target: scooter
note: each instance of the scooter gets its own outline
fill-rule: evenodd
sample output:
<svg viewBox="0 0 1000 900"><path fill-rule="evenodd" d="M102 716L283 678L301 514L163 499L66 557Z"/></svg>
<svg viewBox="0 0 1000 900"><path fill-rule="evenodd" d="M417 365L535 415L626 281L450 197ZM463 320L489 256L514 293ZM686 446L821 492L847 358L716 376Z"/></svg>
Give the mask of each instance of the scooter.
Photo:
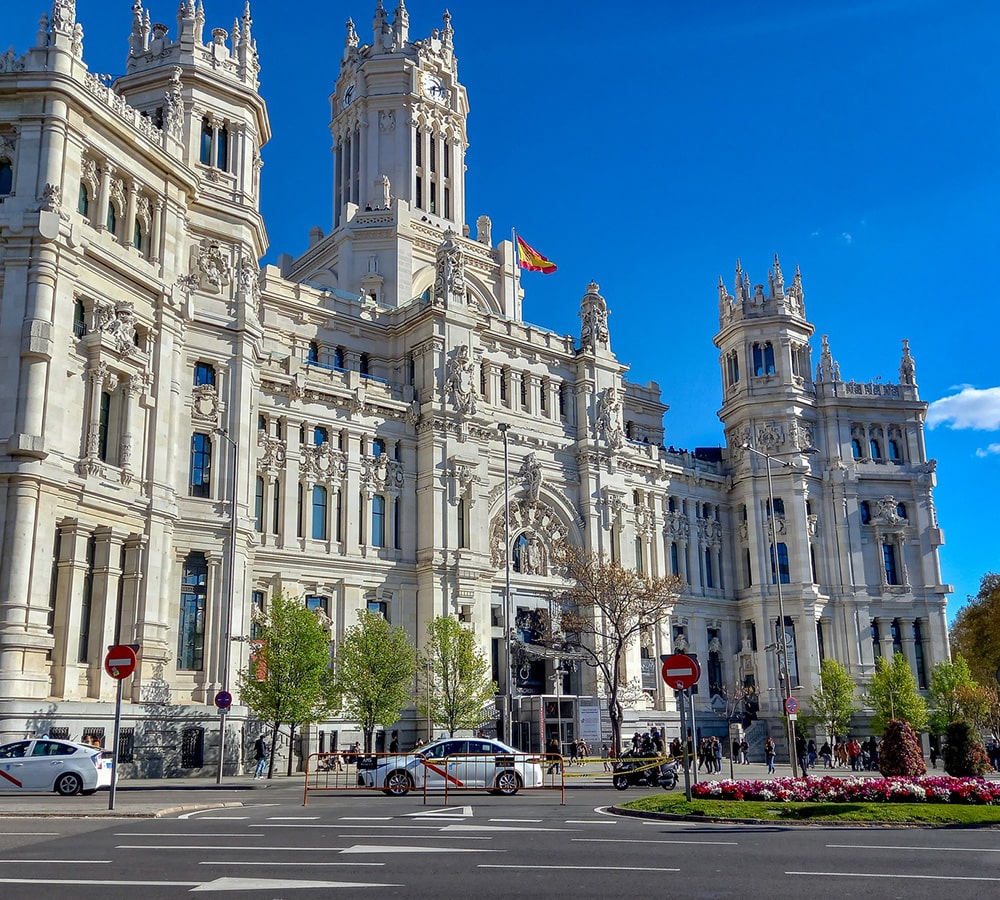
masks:
<svg viewBox="0 0 1000 900"><path fill-rule="evenodd" d="M674 759L656 766L656 758L644 757L621 757L615 767L611 783L617 790L625 790L631 786L660 787L669 791L677 785L679 778L679 762Z"/></svg>

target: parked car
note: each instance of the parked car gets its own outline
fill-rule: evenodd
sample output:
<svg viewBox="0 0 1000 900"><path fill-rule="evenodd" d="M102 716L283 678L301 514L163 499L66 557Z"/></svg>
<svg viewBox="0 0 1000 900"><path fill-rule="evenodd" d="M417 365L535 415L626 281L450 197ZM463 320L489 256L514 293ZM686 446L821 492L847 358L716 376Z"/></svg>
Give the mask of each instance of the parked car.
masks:
<svg viewBox="0 0 1000 900"><path fill-rule="evenodd" d="M429 789L444 789L446 781L455 788L483 788L494 794L514 795L521 787L530 788L542 786L543 778L539 757L519 751L499 741L479 739L443 739L426 745L408 754L361 758L358 765L358 782L365 787L382 789L387 795L402 796L413 790Z"/></svg>
<svg viewBox="0 0 1000 900"><path fill-rule="evenodd" d="M102 776L110 785L110 768L104 777L102 751L95 746L45 738L16 741L0 746L0 791L54 791L66 797L80 793L93 794L101 784Z"/></svg>

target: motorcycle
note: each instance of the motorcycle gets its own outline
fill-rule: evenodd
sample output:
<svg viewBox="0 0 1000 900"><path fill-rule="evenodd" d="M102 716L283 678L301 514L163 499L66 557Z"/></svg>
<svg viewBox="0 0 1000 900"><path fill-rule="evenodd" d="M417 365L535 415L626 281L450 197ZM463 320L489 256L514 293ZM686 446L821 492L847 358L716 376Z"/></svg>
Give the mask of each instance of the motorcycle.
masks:
<svg viewBox="0 0 1000 900"><path fill-rule="evenodd" d="M623 755L616 764L612 778L612 784L618 790L626 790L629 786L659 787L666 790L672 790L679 782L679 760L670 760L657 765L657 758L637 756L631 757Z"/></svg>

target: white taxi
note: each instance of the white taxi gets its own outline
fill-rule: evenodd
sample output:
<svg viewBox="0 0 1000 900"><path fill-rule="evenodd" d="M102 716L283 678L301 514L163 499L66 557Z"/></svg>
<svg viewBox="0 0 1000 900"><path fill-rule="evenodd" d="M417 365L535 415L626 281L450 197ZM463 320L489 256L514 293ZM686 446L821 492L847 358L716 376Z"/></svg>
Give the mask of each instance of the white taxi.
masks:
<svg viewBox="0 0 1000 900"><path fill-rule="evenodd" d="M0 791L54 791L66 797L80 793L92 794L99 788L104 764L101 750L93 746L46 738L39 738L16 741L0 746Z"/></svg>

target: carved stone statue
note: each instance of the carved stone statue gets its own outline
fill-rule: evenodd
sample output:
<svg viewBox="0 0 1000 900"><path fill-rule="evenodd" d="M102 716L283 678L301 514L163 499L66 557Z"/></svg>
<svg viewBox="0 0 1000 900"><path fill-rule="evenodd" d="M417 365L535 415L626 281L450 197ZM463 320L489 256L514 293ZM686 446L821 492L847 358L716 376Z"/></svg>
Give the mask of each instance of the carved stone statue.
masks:
<svg viewBox="0 0 1000 900"><path fill-rule="evenodd" d="M677 634L674 638L673 645L673 649L675 653L686 653L690 647L685 633L682 631Z"/></svg>
<svg viewBox="0 0 1000 900"><path fill-rule="evenodd" d="M536 457L535 452L529 452L525 458L518 474L519 478L525 479L526 487L529 499L534 502L538 502L542 481L542 468Z"/></svg>
<svg viewBox="0 0 1000 900"><path fill-rule="evenodd" d="M464 262L461 249L455 241L455 234L449 227L444 234L444 239L437 249L436 256L436 275L434 287L435 299L439 302L446 302L453 297L460 301L464 300L465 294Z"/></svg>
<svg viewBox="0 0 1000 900"><path fill-rule="evenodd" d="M609 333L607 325L607 306L602 296L598 293L599 285L591 281L581 303L581 310L580 315L582 320L581 337L581 346L583 350L596 351L599 347L607 349L609 340Z"/></svg>
<svg viewBox="0 0 1000 900"><path fill-rule="evenodd" d="M612 386L606 389L603 395L599 406L597 427L599 436L604 436L612 450L620 450L624 443L624 437L620 422L621 402L617 389Z"/></svg>

